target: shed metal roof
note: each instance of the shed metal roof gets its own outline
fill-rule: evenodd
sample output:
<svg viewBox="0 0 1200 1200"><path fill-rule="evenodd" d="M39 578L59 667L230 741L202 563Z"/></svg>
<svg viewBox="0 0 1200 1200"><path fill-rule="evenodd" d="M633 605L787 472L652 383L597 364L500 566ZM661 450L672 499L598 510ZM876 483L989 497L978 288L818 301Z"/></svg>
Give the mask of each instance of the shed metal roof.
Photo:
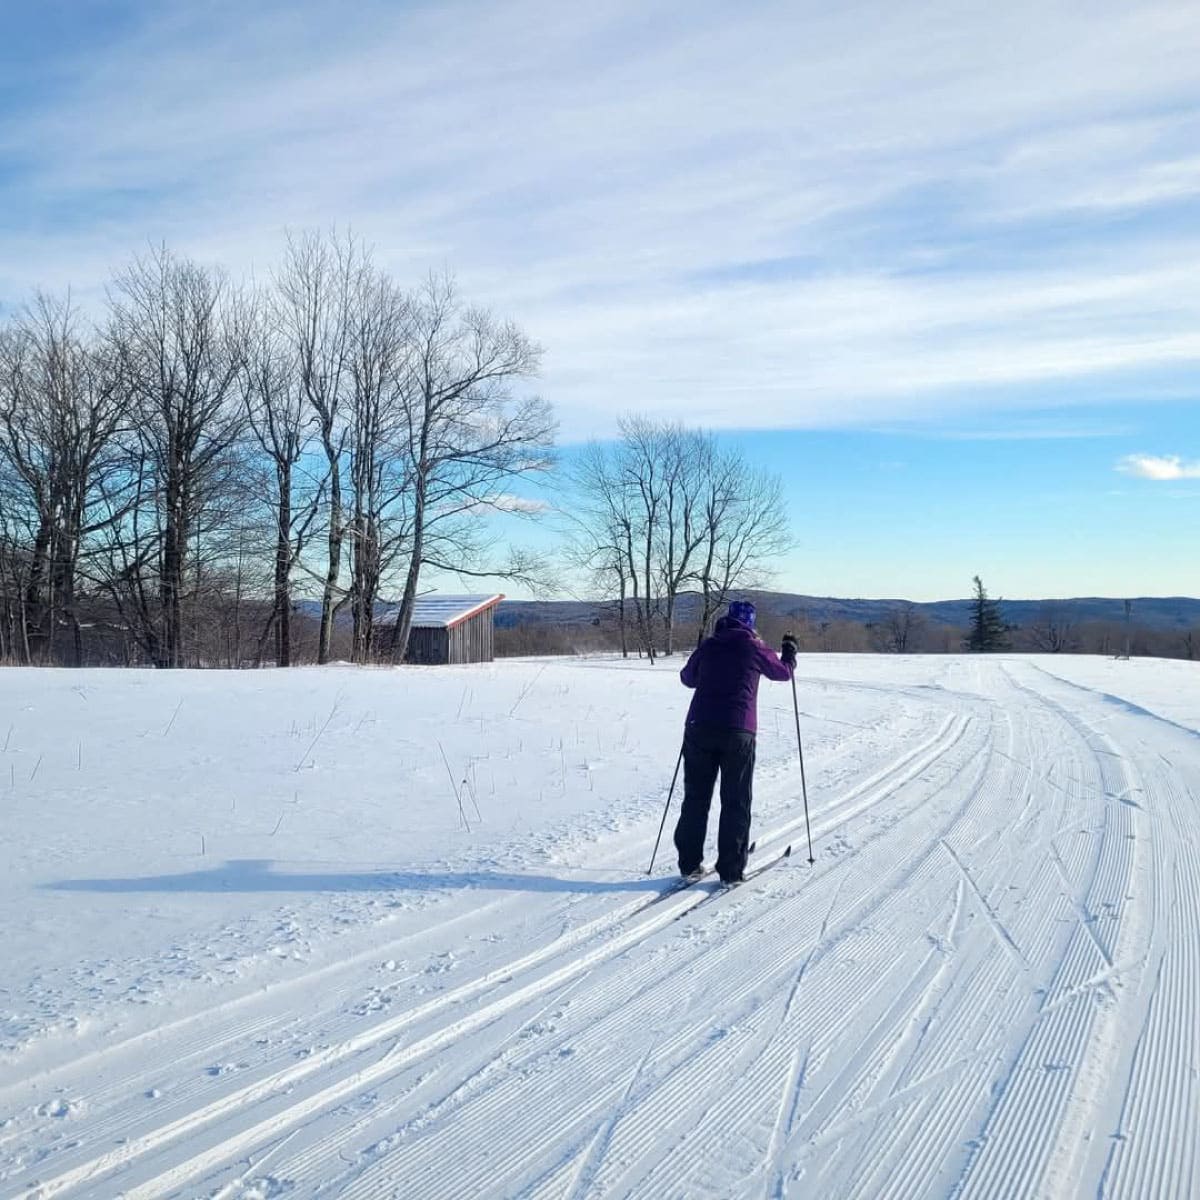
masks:
<svg viewBox="0 0 1200 1200"><path fill-rule="evenodd" d="M415 602L412 623L413 628L451 628L504 600L504 594L476 595L445 595L436 593L418 598Z"/></svg>

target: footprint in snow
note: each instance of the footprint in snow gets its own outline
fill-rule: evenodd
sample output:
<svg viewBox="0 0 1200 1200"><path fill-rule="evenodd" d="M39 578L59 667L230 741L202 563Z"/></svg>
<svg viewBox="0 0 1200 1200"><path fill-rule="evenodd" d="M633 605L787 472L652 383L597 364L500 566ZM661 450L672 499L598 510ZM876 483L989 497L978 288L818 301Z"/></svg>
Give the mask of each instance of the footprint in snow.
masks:
<svg viewBox="0 0 1200 1200"><path fill-rule="evenodd" d="M37 1107L36 1114L41 1117L50 1117L61 1119L77 1113L79 1109L79 1104L60 1098L48 1101Z"/></svg>
<svg viewBox="0 0 1200 1200"><path fill-rule="evenodd" d="M296 1185L293 1181L268 1175L247 1181L238 1194L239 1200L273 1200L277 1197L293 1191Z"/></svg>
<svg viewBox="0 0 1200 1200"><path fill-rule="evenodd" d="M232 1063L214 1064L207 1068L205 1072L209 1077L218 1077L233 1073L244 1068L249 1064L242 1063L236 1064Z"/></svg>
<svg viewBox="0 0 1200 1200"><path fill-rule="evenodd" d="M382 988L372 988L363 998L349 1009L350 1013L355 1016L361 1017L382 1011L391 1004L393 999L386 987Z"/></svg>

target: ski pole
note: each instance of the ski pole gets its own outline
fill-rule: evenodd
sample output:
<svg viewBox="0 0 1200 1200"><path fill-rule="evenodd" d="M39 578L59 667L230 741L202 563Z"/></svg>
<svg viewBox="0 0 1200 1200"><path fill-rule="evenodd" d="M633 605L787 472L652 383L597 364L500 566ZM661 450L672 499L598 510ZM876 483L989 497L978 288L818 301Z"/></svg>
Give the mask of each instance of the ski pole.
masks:
<svg viewBox="0 0 1200 1200"><path fill-rule="evenodd" d="M799 759L801 774L802 789L809 854L808 859L811 866L816 861L813 857L805 775L796 685L793 664L792 687Z"/></svg>
<svg viewBox="0 0 1200 1200"><path fill-rule="evenodd" d="M647 874L651 875L665 825L667 815L677 780L684 752L682 743L677 761L664 810L663 817L655 844Z"/></svg>

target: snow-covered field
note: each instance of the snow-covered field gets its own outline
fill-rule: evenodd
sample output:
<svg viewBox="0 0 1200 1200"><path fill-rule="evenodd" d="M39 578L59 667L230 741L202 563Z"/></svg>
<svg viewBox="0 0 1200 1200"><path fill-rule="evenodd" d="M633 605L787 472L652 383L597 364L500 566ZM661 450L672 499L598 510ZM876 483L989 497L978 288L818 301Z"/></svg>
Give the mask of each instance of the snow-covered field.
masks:
<svg viewBox="0 0 1200 1200"><path fill-rule="evenodd" d="M475 668L218 673L0 671L0 1195L28 1197L688 1197L1197 1197L1200 1187L1200 665L1049 658L895 658L811 656L798 673L816 864L807 864L789 688L763 683L755 815L759 875L729 893L706 883L673 894L669 836L652 879L644 873L675 759L686 698L675 668L602 660L503 663Z"/></svg>

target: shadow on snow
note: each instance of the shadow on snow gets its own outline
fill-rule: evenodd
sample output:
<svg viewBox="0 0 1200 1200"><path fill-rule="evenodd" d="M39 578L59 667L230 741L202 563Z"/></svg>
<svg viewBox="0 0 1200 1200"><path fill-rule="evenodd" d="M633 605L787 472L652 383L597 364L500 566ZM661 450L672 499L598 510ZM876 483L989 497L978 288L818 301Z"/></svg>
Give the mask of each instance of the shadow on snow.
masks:
<svg viewBox="0 0 1200 1200"><path fill-rule="evenodd" d="M636 876L610 881L582 877L567 877L483 870L463 872L402 870L398 871L292 873L272 871L272 859L229 860L220 867L178 874L128 878L68 879L39 885L46 890L102 893L345 892L438 891L468 889L511 891L579 893L659 892L672 884L671 878Z"/></svg>

